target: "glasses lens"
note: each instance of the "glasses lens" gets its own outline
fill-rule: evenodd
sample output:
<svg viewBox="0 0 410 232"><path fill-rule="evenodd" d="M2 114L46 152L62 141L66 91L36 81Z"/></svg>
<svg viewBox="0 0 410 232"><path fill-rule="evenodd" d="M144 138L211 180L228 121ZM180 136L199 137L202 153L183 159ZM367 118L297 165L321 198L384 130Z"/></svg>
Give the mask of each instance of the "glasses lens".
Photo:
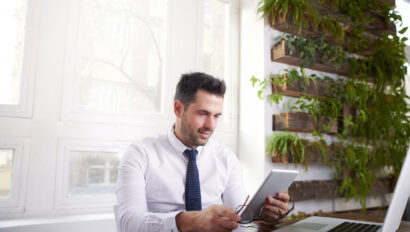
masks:
<svg viewBox="0 0 410 232"><path fill-rule="evenodd" d="M240 215L241 219L241 223L249 223L253 221L254 219L254 212L253 214L252 210L246 209L248 210L244 210L242 214Z"/></svg>

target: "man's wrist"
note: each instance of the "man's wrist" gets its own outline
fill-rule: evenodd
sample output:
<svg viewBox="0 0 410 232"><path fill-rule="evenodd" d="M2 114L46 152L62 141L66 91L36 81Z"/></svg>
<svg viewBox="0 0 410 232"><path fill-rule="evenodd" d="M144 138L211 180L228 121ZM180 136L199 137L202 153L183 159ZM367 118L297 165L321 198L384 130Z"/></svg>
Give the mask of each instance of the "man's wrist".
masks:
<svg viewBox="0 0 410 232"><path fill-rule="evenodd" d="M175 221L177 225L178 231L181 232L187 232L192 231L192 227L189 222L190 220L189 221L190 216L188 212L181 212L175 216Z"/></svg>
<svg viewBox="0 0 410 232"><path fill-rule="evenodd" d="M175 218L176 224L178 231L182 232L186 232L195 231L194 227L195 223L195 217L198 212L193 211L191 212L182 212L176 215Z"/></svg>

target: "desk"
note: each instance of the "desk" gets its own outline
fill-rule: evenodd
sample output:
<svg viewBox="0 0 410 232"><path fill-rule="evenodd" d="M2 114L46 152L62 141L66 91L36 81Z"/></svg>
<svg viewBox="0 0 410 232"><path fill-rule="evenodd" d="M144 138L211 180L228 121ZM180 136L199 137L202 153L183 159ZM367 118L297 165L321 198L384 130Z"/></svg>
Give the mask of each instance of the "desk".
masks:
<svg viewBox="0 0 410 232"><path fill-rule="evenodd" d="M288 220L276 226L272 227L259 224L258 224L251 228L247 228L237 227L239 228L235 230L235 232L239 232L258 231L267 232L274 231L283 227L286 226L290 225L300 220ZM396 231L399 232L410 232L410 222L406 221L402 221L398 230Z"/></svg>

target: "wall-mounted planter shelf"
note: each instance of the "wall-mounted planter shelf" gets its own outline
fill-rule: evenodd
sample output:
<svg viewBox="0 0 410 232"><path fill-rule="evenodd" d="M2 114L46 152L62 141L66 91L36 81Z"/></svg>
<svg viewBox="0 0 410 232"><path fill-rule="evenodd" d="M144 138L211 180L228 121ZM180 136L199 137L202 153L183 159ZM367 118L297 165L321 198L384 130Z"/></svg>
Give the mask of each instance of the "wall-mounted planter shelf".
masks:
<svg viewBox="0 0 410 232"><path fill-rule="evenodd" d="M329 33L325 31L315 31L311 28L299 28L292 23L291 20L294 16L290 15L287 21L283 14L282 16L277 17L274 25L271 20L269 20L272 28L279 31L291 34L297 35L301 35L312 38L317 38L323 35L325 36L325 40L329 42L333 42L334 40L333 36ZM396 26L393 24L387 25L382 17L377 13L373 12L369 12L368 15L369 18L375 19L369 23L365 26L366 30L370 32L370 33L365 34L366 38L373 40L380 36L387 30L390 34L396 34ZM338 8L334 6L330 6L319 1L314 0L310 3L317 9L321 15L331 15L337 18L342 14ZM348 21L341 22L346 35L348 37L352 27L352 22ZM392 7L395 5L394 1L389 1Z"/></svg>
<svg viewBox="0 0 410 232"><path fill-rule="evenodd" d="M314 80L309 80L309 83L301 83L300 79L299 81L293 80L288 80L287 74L283 74L283 78L284 82L283 84L272 84L272 93L279 93L285 96L295 97L306 96L310 96L327 97L329 96L328 91L328 87L325 81L318 79Z"/></svg>
<svg viewBox="0 0 410 232"><path fill-rule="evenodd" d="M341 180L314 180L312 181L294 181L289 188L289 193L294 196L295 201L299 201L323 199L332 199L334 198L345 197L338 192L340 186ZM376 181L370 195L377 195L389 193L393 192L393 179L380 179Z"/></svg>
<svg viewBox="0 0 410 232"><path fill-rule="evenodd" d="M325 117L319 116L317 125L315 124L313 116L309 114L302 112L288 112L284 113L273 115L273 130L282 131L306 132L310 133L314 131L315 129L323 133L327 133L332 134L337 133L337 120L331 120ZM326 132L323 128L324 124L329 128L329 132Z"/></svg>
<svg viewBox="0 0 410 232"><path fill-rule="evenodd" d="M305 146L305 162L309 164L324 164L323 158L321 153L319 149L306 140L302 140ZM281 157L278 156L272 157L272 162L277 163L293 163L294 154L291 154L289 151L285 156L281 156ZM333 150L332 146L326 146L325 151L328 160L332 159Z"/></svg>
<svg viewBox="0 0 410 232"><path fill-rule="evenodd" d="M286 44L286 40L283 40L278 43L272 47L271 53L272 61L297 66L301 65L305 60L298 57L297 54L290 54L290 50ZM337 67L336 65L331 63L327 64L318 63L314 63L313 66L311 66L307 67L307 68L319 71L337 74L345 76L349 74L349 69L348 65L342 65L341 67Z"/></svg>
<svg viewBox="0 0 410 232"><path fill-rule="evenodd" d="M302 95L301 90L300 81L292 80L288 80L287 74L283 74L283 79L284 83L282 84L272 84L272 93L280 93L284 95L285 96L295 97L299 97Z"/></svg>

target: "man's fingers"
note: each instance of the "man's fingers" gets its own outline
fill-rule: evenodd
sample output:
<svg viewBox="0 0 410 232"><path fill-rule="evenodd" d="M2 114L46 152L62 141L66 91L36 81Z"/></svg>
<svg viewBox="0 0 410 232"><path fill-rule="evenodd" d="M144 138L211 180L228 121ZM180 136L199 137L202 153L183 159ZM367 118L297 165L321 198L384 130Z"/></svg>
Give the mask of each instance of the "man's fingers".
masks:
<svg viewBox="0 0 410 232"><path fill-rule="evenodd" d="M262 207L264 207L262 211L264 214L265 216L265 214L274 215L274 219L276 219L281 213L282 215L286 213L288 211L285 211L281 209L278 207L270 205L265 205Z"/></svg>
<svg viewBox="0 0 410 232"><path fill-rule="evenodd" d="M275 219L278 217L278 213L276 212L278 211L277 209L275 213L275 208L274 210L273 206L265 206L262 211L263 215L263 218L266 219L270 220Z"/></svg>
<svg viewBox="0 0 410 232"><path fill-rule="evenodd" d="M285 203L289 202L290 198L289 194L287 193L277 193L277 197L284 202L287 202Z"/></svg>
<svg viewBox="0 0 410 232"><path fill-rule="evenodd" d="M274 206L278 207L285 212L289 210L289 207L287 203L283 202L280 200L278 200L272 197L273 196L268 196L266 200L268 204Z"/></svg>
<svg viewBox="0 0 410 232"><path fill-rule="evenodd" d="M212 223L214 227L214 231L231 231L237 228L238 226L237 222L231 218L225 215L219 215L222 214L224 212L226 213L230 211L228 209L228 211L219 207L215 209L213 217L213 220L211 220L211 224Z"/></svg>
<svg viewBox="0 0 410 232"><path fill-rule="evenodd" d="M216 209L217 214L222 217L226 217L234 221L240 221L240 217L230 208L222 206L221 206Z"/></svg>
<svg viewBox="0 0 410 232"><path fill-rule="evenodd" d="M203 231L218 232L232 231L238 227L237 221L240 221L240 217L234 213L232 209L221 205L215 205L203 210L197 212L201 214L199 218L199 223L198 228L203 228Z"/></svg>
<svg viewBox="0 0 410 232"><path fill-rule="evenodd" d="M264 205L264 209L263 210L271 212L276 215L279 215L280 209L278 207L270 205Z"/></svg>

